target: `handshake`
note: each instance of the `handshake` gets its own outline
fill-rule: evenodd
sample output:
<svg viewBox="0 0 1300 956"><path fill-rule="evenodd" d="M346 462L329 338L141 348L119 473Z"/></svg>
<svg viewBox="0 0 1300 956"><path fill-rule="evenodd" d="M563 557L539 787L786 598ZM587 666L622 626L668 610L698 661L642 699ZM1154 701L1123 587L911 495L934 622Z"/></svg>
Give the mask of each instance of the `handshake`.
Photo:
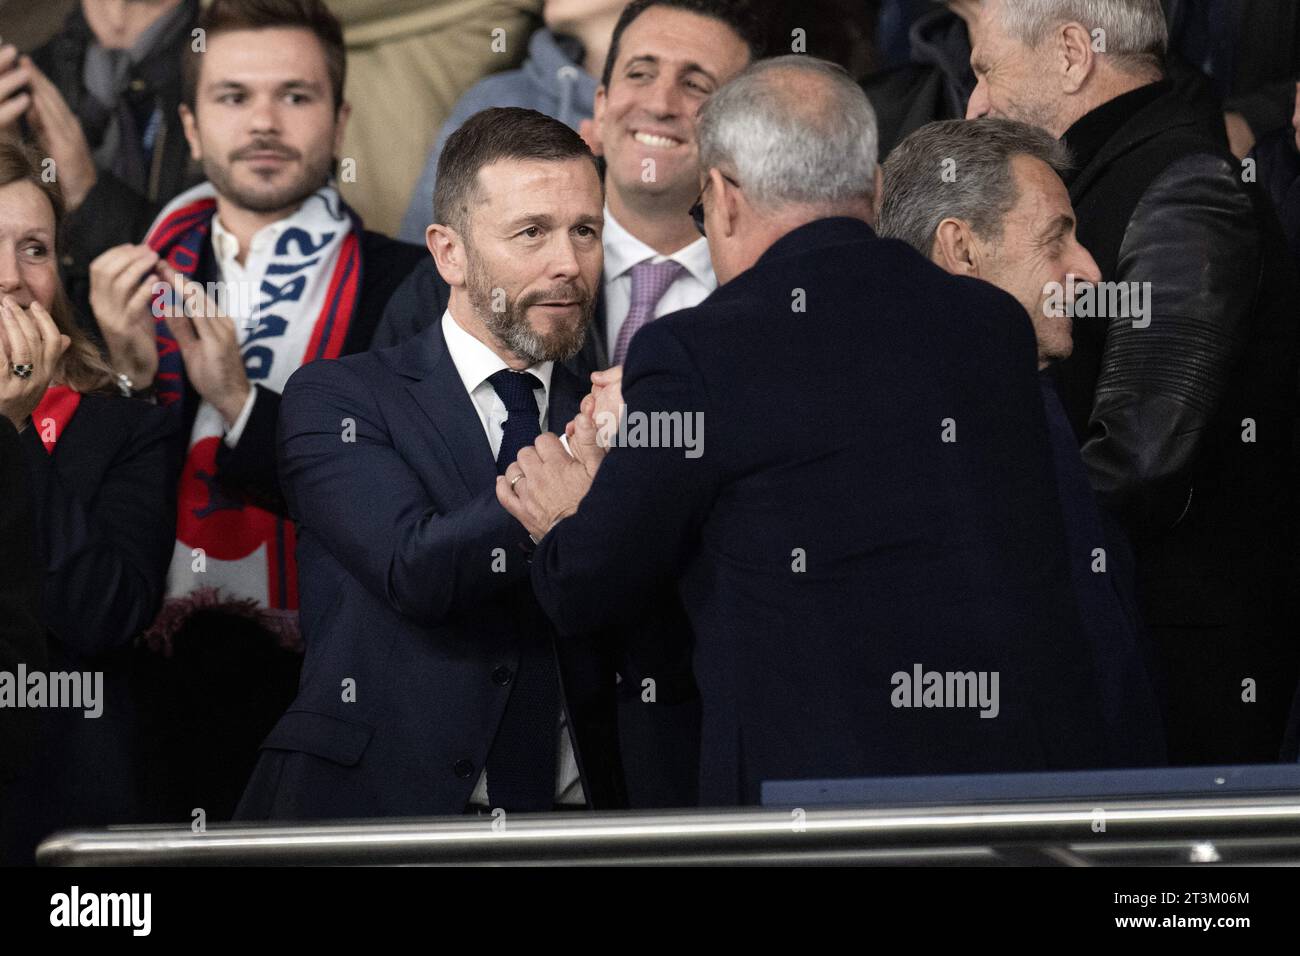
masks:
<svg viewBox="0 0 1300 956"><path fill-rule="evenodd" d="M533 446L521 450L517 458L497 480L496 493L501 505L522 524L536 542L561 520L575 512L588 491L607 452L622 409L621 366L592 373L592 390L581 402L579 413L566 427L564 439L544 432Z"/></svg>

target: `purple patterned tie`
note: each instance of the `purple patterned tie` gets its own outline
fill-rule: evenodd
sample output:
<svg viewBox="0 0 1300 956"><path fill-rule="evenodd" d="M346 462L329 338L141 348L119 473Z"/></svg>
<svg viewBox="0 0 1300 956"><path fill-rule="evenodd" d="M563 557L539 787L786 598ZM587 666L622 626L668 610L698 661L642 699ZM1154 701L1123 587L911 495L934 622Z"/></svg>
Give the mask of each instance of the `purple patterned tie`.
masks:
<svg viewBox="0 0 1300 956"><path fill-rule="evenodd" d="M648 260L632 266L631 301L629 311L619 331L613 357L613 365L621 365L625 359L629 344L636 332L653 319L656 306L673 282L686 269L680 263L670 260L654 264Z"/></svg>

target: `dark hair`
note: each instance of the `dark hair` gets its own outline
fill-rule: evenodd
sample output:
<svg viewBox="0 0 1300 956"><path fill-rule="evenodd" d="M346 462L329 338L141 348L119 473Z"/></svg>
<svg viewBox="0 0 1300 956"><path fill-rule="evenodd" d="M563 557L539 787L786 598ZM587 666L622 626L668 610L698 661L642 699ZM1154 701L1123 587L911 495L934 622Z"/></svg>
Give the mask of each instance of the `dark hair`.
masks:
<svg viewBox="0 0 1300 956"><path fill-rule="evenodd" d="M323 49L336 113L342 104L346 70L346 55L341 24L322 0L212 0L211 4L202 12L196 24L196 30L202 30L205 43L222 32L276 28L298 28L308 30L316 36ZM202 55L192 44L185 50L182 65L182 101L192 112L195 108Z"/></svg>
<svg viewBox="0 0 1300 956"><path fill-rule="evenodd" d="M449 137L439 158L433 208L434 222L452 227L463 234L467 223L468 211L478 189L477 175L481 168L499 160L563 161L577 158L590 160L599 173L595 158L585 141L573 130L557 120L531 109L509 107L487 109L474 114Z"/></svg>
<svg viewBox="0 0 1300 956"><path fill-rule="evenodd" d="M633 0L623 10L614 28L600 83L608 88L619 53L621 36L628 26L647 10L653 7L663 7L680 10L720 21L730 27L748 48L752 61L763 56L765 47L764 32L748 0Z"/></svg>
<svg viewBox="0 0 1300 956"><path fill-rule="evenodd" d="M71 343L60 360L59 374L63 381L77 392L86 393L110 389L113 381L112 372L84 330L78 324L60 280L49 312L58 330L70 338ZM32 149L16 142L0 140L0 188L19 182L27 182L39 189L51 204L57 237L65 215L65 204L60 185L42 176L43 158ZM51 259L55 257L55 249L50 249Z"/></svg>

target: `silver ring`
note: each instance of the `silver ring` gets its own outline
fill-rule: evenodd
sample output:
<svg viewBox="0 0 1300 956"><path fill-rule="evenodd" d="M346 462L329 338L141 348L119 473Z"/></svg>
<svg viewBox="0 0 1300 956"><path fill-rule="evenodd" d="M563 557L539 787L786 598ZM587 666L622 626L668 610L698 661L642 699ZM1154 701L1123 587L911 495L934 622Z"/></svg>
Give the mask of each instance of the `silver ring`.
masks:
<svg viewBox="0 0 1300 956"><path fill-rule="evenodd" d="M14 375L23 379L27 379L32 375L34 367L32 363L13 363L11 367Z"/></svg>
<svg viewBox="0 0 1300 956"><path fill-rule="evenodd" d="M525 475L521 473L516 476L510 480L510 486L512 490L516 483L523 479Z"/></svg>

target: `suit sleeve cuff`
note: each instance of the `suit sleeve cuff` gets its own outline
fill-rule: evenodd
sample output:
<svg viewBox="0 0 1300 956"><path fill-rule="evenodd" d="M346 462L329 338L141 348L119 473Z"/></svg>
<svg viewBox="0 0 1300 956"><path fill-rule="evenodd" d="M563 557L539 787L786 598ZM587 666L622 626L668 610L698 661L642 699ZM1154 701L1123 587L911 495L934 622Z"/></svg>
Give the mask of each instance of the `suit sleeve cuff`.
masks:
<svg viewBox="0 0 1300 956"><path fill-rule="evenodd" d="M248 396L237 419L227 430L224 439L225 444L232 449L236 447L250 418L257 394L257 388L250 387Z"/></svg>

